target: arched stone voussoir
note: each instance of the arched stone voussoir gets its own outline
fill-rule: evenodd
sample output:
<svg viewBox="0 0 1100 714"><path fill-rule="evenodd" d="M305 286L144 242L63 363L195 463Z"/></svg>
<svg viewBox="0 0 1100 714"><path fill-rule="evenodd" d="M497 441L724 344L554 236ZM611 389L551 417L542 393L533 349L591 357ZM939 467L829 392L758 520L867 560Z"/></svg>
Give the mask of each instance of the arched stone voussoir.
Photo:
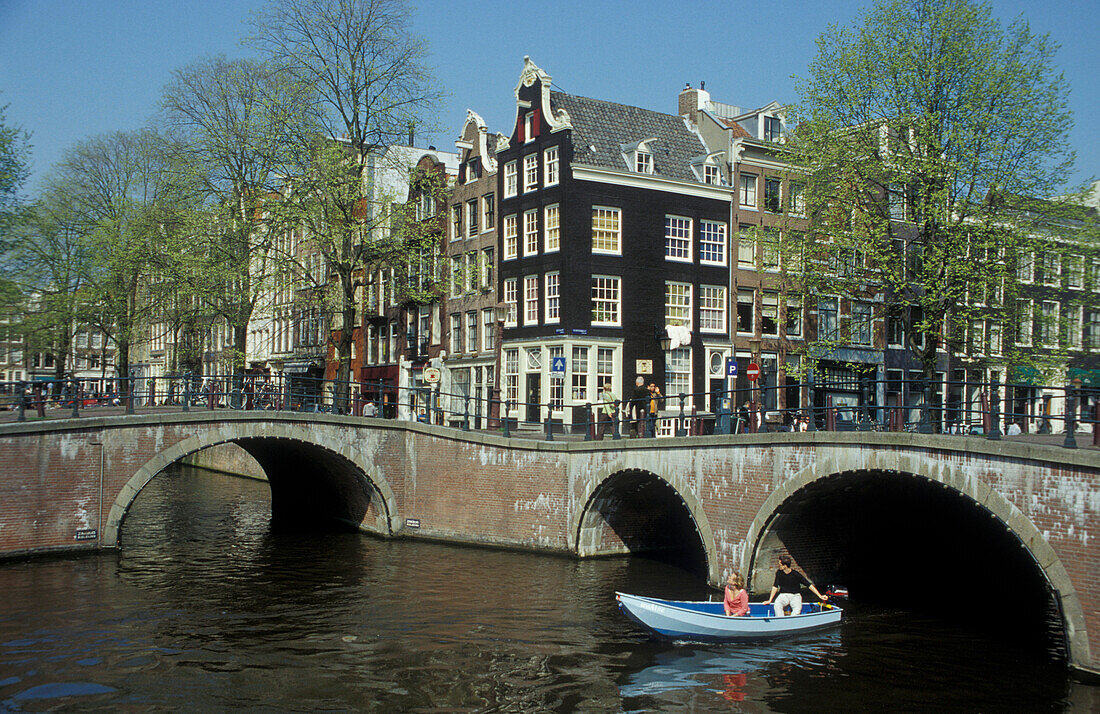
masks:
<svg viewBox="0 0 1100 714"><path fill-rule="evenodd" d="M697 494L691 484L692 472L680 477L669 478L655 469L652 459L647 462L642 457L631 454L599 467L592 476L584 478L582 495L575 501L579 506L571 515L567 535L569 548L575 555L580 555L580 531L595 494L612 477L625 472L638 472L650 475L664 482L681 498L696 526L704 548L709 581L715 582L718 577L717 553L713 531Z"/></svg>
<svg viewBox="0 0 1100 714"><path fill-rule="evenodd" d="M932 467L924 460L903 455L892 460L881 460L879 464L891 464L892 468L879 467L875 469L934 481L965 496L1000 520L1028 551L1037 566L1058 595L1062 605L1071 662L1091 662L1090 648L1084 611L1070 575L1054 549L1031 519L1006 497L988 484L953 464L941 462ZM774 489L764 501L746 532L746 538L739 566L742 572L750 572L756 549L765 529L784 502L798 491L821 479L867 470L858 459L845 460L841 457L817 460L793 474Z"/></svg>
<svg viewBox="0 0 1100 714"><path fill-rule="evenodd" d="M231 428L220 426L182 440L160 451L137 470L122 487L110 509L104 528L102 543L104 547L117 547L119 528L132 502L146 485L158 474L172 464L191 454L213 446L245 440L258 440L269 439L298 442L308 447L320 448L335 454L353 465L356 469L378 494L382 502L387 533L392 535L397 514L397 501L393 489L372 463L363 461L363 448L353 448L347 439L336 438L324 429L309 429L310 439L303 439L301 430L289 424L255 422L234 423Z"/></svg>

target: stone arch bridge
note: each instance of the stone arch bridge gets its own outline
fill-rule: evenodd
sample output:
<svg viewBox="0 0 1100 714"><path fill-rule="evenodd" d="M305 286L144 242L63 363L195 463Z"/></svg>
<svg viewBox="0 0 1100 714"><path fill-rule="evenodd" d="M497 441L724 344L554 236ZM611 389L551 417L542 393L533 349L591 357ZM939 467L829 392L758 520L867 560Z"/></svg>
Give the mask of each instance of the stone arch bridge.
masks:
<svg viewBox="0 0 1100 714"><path fill-rule="evenodd" d="M698 567L713 585L734 569L747 573L756 591L766 589L776 554L787 551L819 583L843 569L845 534L869 519L890 520L899 503L925 501L953 508L974 525L955 545L962 552L999 540L1012 543L1057 603L1064 626L1068 661L1077 670L1100 675L1100 461L1096 451L935 435L819 432L561 443L514 439L411 423L330 415L259 412L207 412L90 418L0 425L0 556L117 546L119 529L135 496L168 465L211 446L234 442L258 460L270 481L273 522L334 521L384 537L419 537L594 557L672 545L662 534L679 533L698 546ZM918 527L937 527L935 510ZM855 508L843 504L859 497Z"/></svg>

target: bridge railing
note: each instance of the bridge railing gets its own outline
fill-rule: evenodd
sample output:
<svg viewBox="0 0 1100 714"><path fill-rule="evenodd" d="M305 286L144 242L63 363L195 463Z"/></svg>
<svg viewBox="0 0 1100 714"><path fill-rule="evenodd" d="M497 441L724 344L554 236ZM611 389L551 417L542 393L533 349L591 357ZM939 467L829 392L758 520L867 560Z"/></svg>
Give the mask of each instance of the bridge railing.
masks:
<svg viewBox="0 0 1100 714"><path fill-rule="evenodd" d="M627 436L681 438L705 434L737 434L770 431L913 431L999 439L1024 433L1063 434L1062 445L1075 449L1077 431L1092 429L1092 444L1100 446L1100 388L1078 384L1055 386L1000 382L855 379L817 382L809 373L798 386L755 384L737 389L619 399L614 395L581 404L564 402L564 388L549 402L492 399L487 384L473 393L441 390L438 385L402 386L383 381L340 381L297 375L231 375L42 380L31 382L0 382L0 409L15 413L17 420L52 417L77 418L88 412L123 412L214 410L272 410L407 419L465 430L480 430L530 438L619 439Z"/></svg>

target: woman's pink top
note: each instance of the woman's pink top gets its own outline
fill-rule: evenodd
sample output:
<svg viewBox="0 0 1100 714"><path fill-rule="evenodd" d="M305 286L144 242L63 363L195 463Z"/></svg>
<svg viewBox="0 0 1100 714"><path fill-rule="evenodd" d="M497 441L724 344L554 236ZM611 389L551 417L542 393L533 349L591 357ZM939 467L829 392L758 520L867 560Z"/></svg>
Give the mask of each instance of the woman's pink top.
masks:
<svg viewBox="0 0 1100 714"><path fill-rule="evenodd" d="M747 592L743 587L735 597L732 593L731 589L728 585L725 589L724 607L726 616L742 616L748 613L749 609Z"/></svg>

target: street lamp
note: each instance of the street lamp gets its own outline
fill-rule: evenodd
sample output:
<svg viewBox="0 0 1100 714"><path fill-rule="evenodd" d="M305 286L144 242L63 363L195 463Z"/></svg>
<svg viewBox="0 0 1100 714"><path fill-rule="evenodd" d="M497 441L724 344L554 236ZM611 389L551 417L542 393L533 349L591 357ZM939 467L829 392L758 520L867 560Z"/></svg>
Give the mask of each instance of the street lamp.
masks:
<svg viewBox="0 0 1100 714"><path fill-rule="evenodd" d="M509 312L509 304L500 301L493 309L495 322L495 364L493 385L490 396L490 411L487 425L488 429L496 429L500 427L501 392L500 388L503 333L504 325Z"/></svg>
<svg viewBox="0 0 1100 714"><path fill-rule="evenodd" d="M655 324L654 327L654 337L660 347L662 353L667 353L670 349L672 340L668 334L666 329L662 329L659 325Z"/></svg>

